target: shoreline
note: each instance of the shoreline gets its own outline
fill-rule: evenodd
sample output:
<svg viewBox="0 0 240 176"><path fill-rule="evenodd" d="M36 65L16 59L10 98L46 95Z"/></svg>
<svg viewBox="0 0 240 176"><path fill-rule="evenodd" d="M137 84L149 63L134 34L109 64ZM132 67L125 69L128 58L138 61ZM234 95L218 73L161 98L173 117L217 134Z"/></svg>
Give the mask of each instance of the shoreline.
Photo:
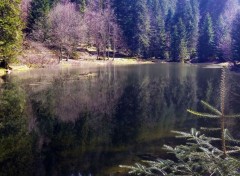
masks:
<svg viewBox="0 0 240 176"><path fill-rule="evenodd" d="M7 74L10 74L11 72L18 73L26 71L33 69L43 68L60 67L64 68L65 67L81 66L82 67L90 67L109 66L111 65L116 66L139 65L146 64L157 64L162 63L166 64L173 63L180 63L178 62L169 62L158 60L148 60L133 58L115 58L113 61L111 57L109 60L101 60L91 59L77 60L69 59L68 61L64 60L57 64L50 64L49 66L43 67L28 67L27 65L21 64L10 64L11 69L10 71L6 69L2 68L0 68L0 76L3 76ZM230 67L232 63L228 62L218 63L211 62L208 62L204 63L183 63L187 65L199 66L203 66L206 68L219 68Z"/></svg>
<svg viewBox="0 0 240 176"><path fill-rule="evenodd" d="M193 65L204 66L206 68L222 68L227 67L228 69L231 65L231 63L229 62L223 62L219 63L211 62L207 62L205 63L188 63L186 64Z"/></svg>

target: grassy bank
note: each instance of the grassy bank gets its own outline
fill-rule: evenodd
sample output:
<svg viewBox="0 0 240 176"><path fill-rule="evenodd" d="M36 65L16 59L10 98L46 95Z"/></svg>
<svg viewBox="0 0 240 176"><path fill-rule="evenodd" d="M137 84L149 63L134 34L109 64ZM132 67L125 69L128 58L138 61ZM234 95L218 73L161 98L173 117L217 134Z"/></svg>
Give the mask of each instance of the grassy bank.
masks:
<svg viewBox="0 0 240 176"><path fill-rule="evenodd" d="M0 76L2 76L6 74L6 69L2 68L0 68Z"/></svg>

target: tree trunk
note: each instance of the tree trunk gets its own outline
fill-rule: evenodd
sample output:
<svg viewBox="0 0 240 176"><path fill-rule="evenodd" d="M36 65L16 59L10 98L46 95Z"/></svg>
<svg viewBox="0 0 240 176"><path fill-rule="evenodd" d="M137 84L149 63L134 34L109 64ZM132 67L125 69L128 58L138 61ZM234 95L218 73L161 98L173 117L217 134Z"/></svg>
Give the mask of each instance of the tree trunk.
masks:
<svg viewBox="0 0 240 176"><path fill-rule="evenodd" d="M67 52L66 62L67 61L69 60L69 53Z"/></svg>
<svg viewBox="0 0 240 176"><path fill-rule="evenodd" d="M106 45L104 48L103 59L106 60Z"/></svg>
<svg viewBox="0 0 240 176"><path fill-rule="evenodd" d="M97 60L99 60L99 51L100 53L99 49L100 50L98 46L97 48Z"/></svg>
<svg viewBox="0 0 240 176"><path fill-rule="evenodd" d="M62 54L62 47L61 45L60 49L59 62L60 63L62 59L63 55Z"/></svg>
<svg viewBox="0 0 240 176"><path fill-rule="evenodd" d="M115 48L116 50L115 45L115 40L113 43L113 60L112 58L113 62L115 58Z"/></svg>
<svg viewBox="0 0 240 176"><path fill-rule="evenodd" d="M227 154L226 144L225 129L225 104L226 88L226 71L223 67L222 71L221 80L221 88L220 86L221 91L220 95L221 103L221 113L222 113L220 121L221 125L221 135L222 149L224 154L224 158L226 158Z"/></svg>

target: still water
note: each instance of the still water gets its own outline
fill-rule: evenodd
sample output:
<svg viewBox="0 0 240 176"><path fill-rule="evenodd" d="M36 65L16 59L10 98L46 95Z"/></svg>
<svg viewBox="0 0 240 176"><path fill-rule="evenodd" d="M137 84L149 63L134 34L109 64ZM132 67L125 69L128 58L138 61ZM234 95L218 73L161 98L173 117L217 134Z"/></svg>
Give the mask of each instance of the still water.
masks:
<svg viewBox="0 0 240 176"><path fill-rule="evenodd" d="M161 149L163 144L174 145L178 142L170 130L180 130L188 132L193 127L197 128L213 123L206 120L200 120L187 113L186 109L204 110L200 104L200 100L204 100L219 108L219 101L221 69L212 69L201 66L194 66L178 64L153 64L151 65L111 66L92 68L73 67L69 68L41 69L4 77L1 84L0 103L0 176L6 176L16 175L21 176L35 175L40 176L117 175L123 172L118 166L122 164L132 164L141 160L162 157L166 155ZM227 94L226 103L228 112L233 113L240 111L240 75L233 73L227 73ZM235 136L239 137L237 121L230 121L228 125L231 131L235 131Z"/></svg>

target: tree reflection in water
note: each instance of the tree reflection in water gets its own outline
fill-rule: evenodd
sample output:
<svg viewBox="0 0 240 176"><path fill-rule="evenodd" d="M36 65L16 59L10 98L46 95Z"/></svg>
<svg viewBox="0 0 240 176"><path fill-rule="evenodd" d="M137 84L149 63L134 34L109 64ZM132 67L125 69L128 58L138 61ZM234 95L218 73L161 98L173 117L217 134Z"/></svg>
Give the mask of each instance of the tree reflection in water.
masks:
<svg viewBox="0 0 240 176"><path fill-rule="evenodd" d="M173 144L178 142L169 131L174 130L184 130L207 122L191 119L186 112L186 108L196 108L199 101L211 98L213 103L217 101L217 88L219 84L219 76L222 70L214 69L206 69L181 65L167 64L163 65L150 65L119 67L109 67L89 69L81 69L75 68L50 72L41 70L23 74L19 77L15 76L8 78L6 83L2 84L0 115L1 122L0 171L2 175L12 175L18 173L18 175L80 175L108 175L119 171L118 164L132 164L140 159L144 159L162 154L161 148L162 144Z"/></svg>

